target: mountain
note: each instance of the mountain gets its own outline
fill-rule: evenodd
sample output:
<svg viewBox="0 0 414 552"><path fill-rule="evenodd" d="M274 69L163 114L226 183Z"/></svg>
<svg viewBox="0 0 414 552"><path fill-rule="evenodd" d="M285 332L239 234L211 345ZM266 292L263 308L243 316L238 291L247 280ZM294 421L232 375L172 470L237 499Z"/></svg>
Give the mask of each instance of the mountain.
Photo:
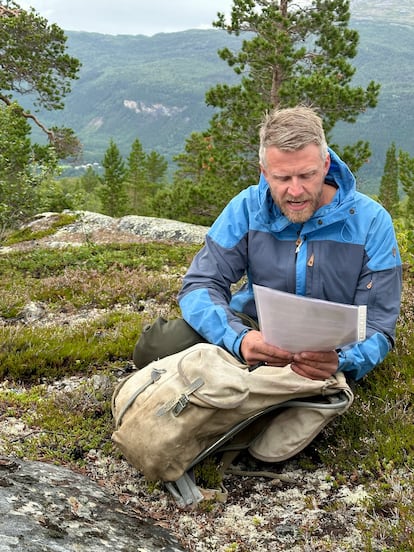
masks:
<svg viewBox="0 0 414 552"><path fill-rule="evenodd" d="M220 30L210 29L158 34L153 36L109 35L81 32L66 32L69 53L81 61L80 79L73 82L72 91L66 98L64 111L54 113L40 112L41 119L49 126L61 125L73 128L83 144L84 163L101 162L111 138L116 142L122 154L127 156L133 141L138 137L147 151L155 150L171 161L174 155L183 151L185 140L192 132L206 129L214 110L204 104L205 92L217 83L235 83L237 77L216 52L223 47L238 49L243 37L234 37ZM354 11L350 26L358 31L360 38L358 56L351 63L357 68L352 84L366 86L372 79L382 84L378 107L360 116L355 124L338 124L332 138L341 145L362 139L370 142L373 153L371 160L360 172L360 180L371 187L378 186L382 174L386 152L392 141L400 148L414 155L414 136L410 119L414 86L412 77L414 66L414 17L409 5L412 0L401 0L397 6L390 0L353 0Z"/></svg>

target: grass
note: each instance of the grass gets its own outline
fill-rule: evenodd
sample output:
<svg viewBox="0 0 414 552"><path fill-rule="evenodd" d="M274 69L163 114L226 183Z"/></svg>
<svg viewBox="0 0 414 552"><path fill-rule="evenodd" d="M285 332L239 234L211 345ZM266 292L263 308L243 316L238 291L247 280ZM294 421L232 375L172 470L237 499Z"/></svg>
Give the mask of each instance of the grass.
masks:
<svg viewBox="0 0 414 552"><path fill-rule="evenodd" d="M92 379L82 383L74 389L62 393L48 390L47 385L38 385L28 388L26 392L20 393L7 389L0 393L2 406L0 410L2 417L14 417L30 429L23 438L16 439L12 437L6 444L6 453L39 460L46 460L61 464L77 464L82 467L86 454L92 450L112 451L111 434L111 425L110 394L113 386L108 385L100 387Z"/></svg>
<svg viewBox="0 0 414 552"><path fill-rule="evenodd" d="M180 278L197 248L193 246L172 246L165 244L135 244L131 245L116 245L71 247L61 251L38 249L28 252L18 252L0 258L0 290L2 298L0 313L6 323L0 327L0 376L20 381L33 382L46 378L58 378L68 374L90 372L91 367L129 358L142 327L142 312L149 301L157 305L171 305L169 312L179 314L175 298L179 288ZM25 307L29 304L33 304L61 320L61 324L35 325L25 323ZM89 312L92 308L99 312L97 317L91 317L88 323L72 325L65 323L80 311Z"/></svg>
<svg viewBox="0 0 414 552"><path fill-rule="evenodd" d="M54 462L81 466L91 450L114 451L110 439L112 428L110 398L117 375L131 364L132 351L143 325L154 320L159 312L172 317L179 314L175 298L183 275L196 251L197 246L154 243L98 245L89 244L57 251L43 248L0 256L0 292L2 299L0 310L0 419L15 418L28 428L24 439L4 435L4 446L7 453L30 459L44 459ZM371 543L383 539L383 552L414 549L412 530L414 523L413 489L414 455L414 411L412 404L414 385L413 351L414 347L414 285L407 275L405 285L404 298L395 350L355 390L356 400L350 411L329 426L296 460L306 470L324 464L338 483L349 481L368 486L375 481L375 493L369 504L369 518L361 517L360 524L365 536L365 551L373 550ZM88 376L74 389L70 388L64 393L58 393L51 383L72 376ZM31 303L40 306L47 315L38 321L28 321L24 315L26 306Z"/></svg>
<svg viewBox="0 0 414 552"><path fill-rule="evenodd" d="M7 326L0 329L2 344L0 348L0 377L9 378L16 381L35 382L59 378L73 374L91 375L95 367L122 361L130 358L132 349L141 329L141 315L134 313L118 313L110 312L103 315L96 321L71 327L44 327L36 328L24 326L19 328Z"/></svg>
<svg viewBox="0 0 414 552"><path fill-rule="evenodd" d="M173 248L166 244L136 244L132 245L86 245L59 250L38 249L28 252L19 252L0 257L0 273L2 300L0 307L0 316L7 319L15 318L29 302L40 302L53 311L72 310L84 307L111 308L118 304L129 305L138 308L139 301L151 299L173 305L181 276L185 270L196 250L195 246L178 246Z"/></svg>
<svg viewBox="0 0 414 552"><path fill-rule="evenodd" d="M323 439L319 446L321 460L334 468L337 463L340 468L351 471L356 465L371 476L382 475L384 468L390 464L397 466L406 466L414 470L414 410L412 406L414 394L414 361L412 355L414 348L414 306L413 287L406 282L403 296L402 309L397 328L397 338L395 347L382 364L356 386L355 392L356 398L354 405L345 416L341 417L324 432Z"/></svg>

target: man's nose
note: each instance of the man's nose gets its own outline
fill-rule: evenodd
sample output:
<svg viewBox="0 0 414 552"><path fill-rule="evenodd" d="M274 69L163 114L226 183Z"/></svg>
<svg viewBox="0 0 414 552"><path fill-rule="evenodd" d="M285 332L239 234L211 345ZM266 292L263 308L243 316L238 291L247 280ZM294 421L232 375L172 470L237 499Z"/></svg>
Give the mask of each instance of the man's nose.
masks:
<svg viewBox="0 0 414 552"><path fill-rule="evenodd" d="M298 177L293 176L290 181L289 183L288 192L291 196L298 196L302 194L303 192L303 186Z"/></svg>

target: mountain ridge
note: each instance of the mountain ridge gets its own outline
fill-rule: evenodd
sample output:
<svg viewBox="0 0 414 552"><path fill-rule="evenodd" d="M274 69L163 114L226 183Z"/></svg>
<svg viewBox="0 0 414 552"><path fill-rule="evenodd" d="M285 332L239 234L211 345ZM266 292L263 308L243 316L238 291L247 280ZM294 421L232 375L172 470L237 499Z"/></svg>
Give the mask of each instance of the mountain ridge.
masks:
<svg viewBox="0 0 414 552"><path fill-rule="evenodd" d="M83 163L100 163L112 138L124 156L128 155L133 141L138 137L146 151L154 150L166 157L169 162L184 149L185 141L192 132L205 130L214 111L204 103L205 92L217 83L237 83L237 77L216 52L223 47L238 48L243 37L235 37L217 29L202 30L192 29L173 33L160 33L149 37L142 35L104 35L97 33L68 31L68 52L82 62L79 80L74 82L62 112L39 112L47 126L67 126L73 129L83 144ZM374 17L353 17L349 26L359 32L360 40L357 57L352 62L356 69L353 85L365 86L372 80L382 83L378 107L361 115L354 125L338 123L333 134L334 141L342 145L362 139L370 141L373 154L369 162L360 172L362 181L378 183L382 173L386 151L393 140L398 147L414 156L414 140L408 115L411 111L413 87L412 79L414 42L414 26ZM354 1L365 9L369 3ZM386 0L381 0L374 5L387 4Z"/></svg>

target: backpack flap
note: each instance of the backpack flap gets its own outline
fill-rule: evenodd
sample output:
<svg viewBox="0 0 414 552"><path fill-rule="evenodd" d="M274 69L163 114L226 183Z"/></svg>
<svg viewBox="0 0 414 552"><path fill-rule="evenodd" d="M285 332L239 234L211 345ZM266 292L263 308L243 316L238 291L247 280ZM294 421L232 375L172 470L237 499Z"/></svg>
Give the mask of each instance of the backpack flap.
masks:
<svg viewBox="0 0 414 552"><path fill-rule="evenodd" d="M112 402L112 410L116 425L112 438L129 462L142 472L150 480L175 481L184 474L188 465L202 450L223 433L223 424L213 420L221 417L220 412L237 409L250 395L244 373L246 367L221 348L208 344L199 344L184 351L153 362L122 381L115 390Z"/></svg>

